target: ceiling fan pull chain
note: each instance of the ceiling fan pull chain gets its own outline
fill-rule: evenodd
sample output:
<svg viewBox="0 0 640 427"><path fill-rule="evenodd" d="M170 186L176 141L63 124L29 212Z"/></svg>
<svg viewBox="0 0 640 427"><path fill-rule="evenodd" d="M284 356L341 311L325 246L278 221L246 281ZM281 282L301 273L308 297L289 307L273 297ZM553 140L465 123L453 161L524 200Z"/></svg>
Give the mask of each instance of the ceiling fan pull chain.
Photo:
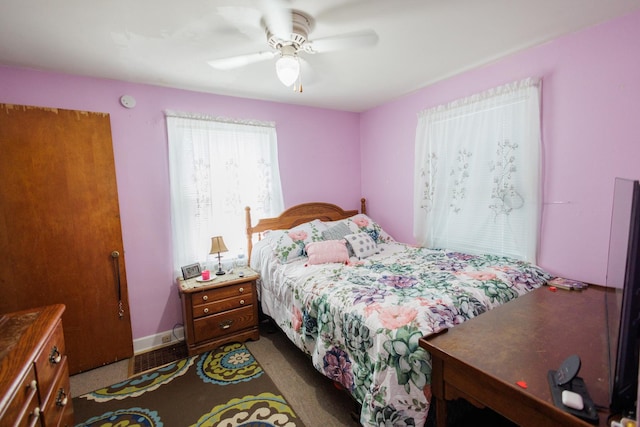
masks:
<svg viewBox="0 0 640 427"><path fill-rule="evenodd" d="M293 86L293 91L295 92L302 93L303 91L301 80L301 74L299 74L297 79Z"/></svg>

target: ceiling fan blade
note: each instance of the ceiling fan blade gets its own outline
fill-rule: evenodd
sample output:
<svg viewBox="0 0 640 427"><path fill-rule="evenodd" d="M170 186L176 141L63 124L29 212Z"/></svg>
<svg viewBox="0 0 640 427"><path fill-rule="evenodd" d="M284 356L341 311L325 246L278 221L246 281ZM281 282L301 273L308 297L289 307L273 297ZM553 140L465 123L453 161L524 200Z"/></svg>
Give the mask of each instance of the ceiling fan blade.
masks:
<svg viewBox="0 0 640 427"><path fill-rule="evenodd" d="M265 13L264 18L266 27L277 37L284 40L289 39L293 29L291 9L286 4L283 0L270 0L262 2L265 6Z"/></svg>
<svg viewBox="0 0 640 427"><path fill-rule="evenodd" d="M212 67L219 70L229 70L239 68L247 65L265 60L271 59L276 56L277 53L273 51L264 51L256 53L236 56L212 60L206 62Z"/></svg>
<svg viewBox="0 0 640 427"><path fill-rule="evenodd" d="M300 76L300 81L303 85L308 86L316 83L321 80L318 74L312 65L308 61L301 57L299 57L300 67L301 65Z"/></svg>
<svg viewBox="0 0 640 427"><path fill-rule="evenodd" d="M315 18L319 21L336 23L369 22L382 16L387 17L394 17L403 16L408 11L412 11L423 4L425 0L398 0L394 1L384 0L355 0L347 2L334 2L336 5L324 9L315 14Z"/></svg>
<svg viewBox="0 0 640 427"><path fill-rule="evenodd" d="M232 29L253 39L258 34L263 33L263 30L260 25L261 13L258 9L238 6L221 6L216 8L217 13L224 21L228 23L227 27L222 30L228 32Z"/></svg>
<svg viewBox="0 0 640 427"><path fill-rule="evenodd" d="M304 47L306 52L313 53L321 53L339 50L362 47L372 46L378 43L379 38L376 32L372 30L365 30L363 31L327 37L307 42Z"/></svg>

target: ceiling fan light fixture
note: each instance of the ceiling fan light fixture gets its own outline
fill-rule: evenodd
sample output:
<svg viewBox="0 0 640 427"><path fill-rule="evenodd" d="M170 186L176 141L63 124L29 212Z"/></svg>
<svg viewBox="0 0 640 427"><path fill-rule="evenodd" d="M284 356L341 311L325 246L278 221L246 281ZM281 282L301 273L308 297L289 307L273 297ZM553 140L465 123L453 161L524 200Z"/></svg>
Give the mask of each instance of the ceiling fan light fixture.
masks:
<svg viewBox="0 0 640 427"><path fill-rule="evenodd" d="M300 64L296 55L294 54L285 54L283 53L280 58L276 62L276 72L279 79L284 85L288 87L292 85L298 78L300 71Z"/></svg>

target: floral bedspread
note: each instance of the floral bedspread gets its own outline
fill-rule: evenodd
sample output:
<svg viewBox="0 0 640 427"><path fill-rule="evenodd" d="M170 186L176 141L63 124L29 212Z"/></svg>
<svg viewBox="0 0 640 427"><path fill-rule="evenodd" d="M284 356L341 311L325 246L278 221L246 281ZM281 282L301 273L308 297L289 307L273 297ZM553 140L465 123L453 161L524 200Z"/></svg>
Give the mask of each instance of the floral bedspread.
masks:
<svg viewBox="0 0 640 427"><path fill-rule="evenodd" d="M480 256L414 247L393 242L379 245L380 253L360 261L353 259L348 265L336 263L308 266L303 259L287 264L280 264L268 250L259 252L258 268L262 274L260 296L263 311L270 316L296 345L310 356L316 369L348 390L356 400L362 404L361 425L423 426L427 416L432 357L419 346L418 338L456 325L539 287L552 277L536 266L507 258L494 256Z"/></svg>

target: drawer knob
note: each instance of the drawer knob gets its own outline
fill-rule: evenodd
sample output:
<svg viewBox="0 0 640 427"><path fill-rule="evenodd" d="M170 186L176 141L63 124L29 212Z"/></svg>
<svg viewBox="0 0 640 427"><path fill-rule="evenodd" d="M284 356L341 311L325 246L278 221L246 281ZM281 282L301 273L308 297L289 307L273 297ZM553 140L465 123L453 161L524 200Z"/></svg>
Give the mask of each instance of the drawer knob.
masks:
<svg viewBox="0 0 640 427"><path fill-rule="evenodd" d="M57 395L56 400L56 405L60 407L61 407L65 406L68 402L68 397L65 391L64 392L64 388L60 388Z"/></svg>
<svg viewBox="0 0 640 427"><path fill-rule="evenodd" d="M52 348L49 356L49 360L51 364L56 364L60 363L61 359L61 354L58 349L57 346L53 346L53 348Z"/></svg>
<svg viewBox="0 0 640 427"><path fill-rule="evenodd" d="M207 301L208 300L208 296L206 295L204 295L202 299L204 300L202 301Z"/></svg>
<svg viewBox="0 0 640 427"><path fill-rule="evenodd" d="M42 412L43 411L39 408L41 407L35 407L32 413L33 416L37 418L39 418Z"/></svg>
<svg viewBox="0 0 640 427"><path fill-rule="evenodd" d="M239 290L240 293L243 293L244 292L244 288L242 287L240 287Z"/></svg>
<svg viewBox="0 0 640 427"><path fill-rule="evenodd" d="M233 320L225 320L227 321L220 322L219 325L221 329L229 329L233 322Z"/></svg>
<svg viewBox="0 0 640 427"><path fill-rule="evenodd" d="M36 380L32 380L29 385L29 388L32 390L37 390L37 382Z"/></svg>
<svg viewBox="0 0 640 427"><path fill-rule="evenodd" d="M207 308L206 308L203 310L205 314L208 313L209 313L209 309Z"/></svg>
<svg viewBox="0 0 640 427"><path fill-rule="evenodd" d="M245 304L245 300L243 299L241 299L240 302L241 305L244 305Z"/></svg>

